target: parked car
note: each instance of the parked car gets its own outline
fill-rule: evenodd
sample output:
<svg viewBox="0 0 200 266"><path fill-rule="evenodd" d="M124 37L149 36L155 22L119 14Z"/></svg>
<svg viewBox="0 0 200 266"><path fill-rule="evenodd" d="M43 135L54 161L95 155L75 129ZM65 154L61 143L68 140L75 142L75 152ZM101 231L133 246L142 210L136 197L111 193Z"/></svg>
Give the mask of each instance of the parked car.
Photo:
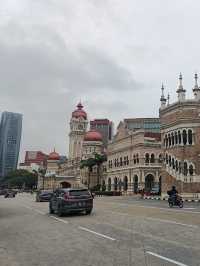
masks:
<svg viewBox="0 0 200 266"><path fill-rule="evenodd" d="M150 192L151 197L152 196L155 196L160 195L160 190L159 186L156 186L152 188Z"/></svg>
<svg viewBox="0 0 200 266"><path fill-rule="evenodd" d="M68 188L64 189L56 189L49 203L49 212L50 214L55 213L59 216L61 216L66 213L79 212L85 212L85 214L91 214L93 206L93 197L90 191L86 189L76 189Z"/></svg>
<svg viewBox="0 0 200 266"><path fill-rule="evenodd" d="M39 190L36 194L36 202L48 202L51 198L53 194L53 191L51 190Z"/></svg>
<svg viewBox="0 0 200 266"><path fill-rule="evenodd" d="M16 196L17 192L12 190L7 190L4 195L4 198L12 198Z"/></svg>

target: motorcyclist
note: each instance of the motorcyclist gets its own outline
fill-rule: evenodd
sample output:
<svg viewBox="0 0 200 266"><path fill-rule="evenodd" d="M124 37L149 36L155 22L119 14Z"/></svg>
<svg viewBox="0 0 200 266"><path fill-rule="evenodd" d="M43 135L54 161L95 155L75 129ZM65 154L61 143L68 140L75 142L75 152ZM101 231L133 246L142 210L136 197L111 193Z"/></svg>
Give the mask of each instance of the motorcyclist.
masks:
<svg viewBox="0 0 200 266"><path fill-rule="evenodd" d="M178 196L178 191L177 191L175 186L172 186L172 189L170 191L170 196L172 199L174 203L176 203Z"/></svg>

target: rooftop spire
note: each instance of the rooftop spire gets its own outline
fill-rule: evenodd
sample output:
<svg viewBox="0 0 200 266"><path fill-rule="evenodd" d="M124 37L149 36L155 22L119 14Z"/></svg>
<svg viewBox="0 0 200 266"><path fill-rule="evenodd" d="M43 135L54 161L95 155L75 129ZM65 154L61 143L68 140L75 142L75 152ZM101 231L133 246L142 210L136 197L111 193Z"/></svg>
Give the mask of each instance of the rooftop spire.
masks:
<svg viewBox="0 0 200 266"><path fill-rule="evenodd" d="M162 91L160 100L161 104L161 109L164 108L165 108L166 104L166 99L164 95L164 86L162 82L161 91Z"/></svg>
<svg viewBox="0 0 200 266"><path fill-rule="evenodd" d="M193 91L198 90L199 90L198 81L198 76L196 72L194 76L195 80L195 84L193 90Z"/></svg>
<svg viewBox="0 0 200 266"><path fill-rule="evenodd" d="M182 73L180 73L179 76L179 83L177 92L184 91L182 81L183 77L182 79Z"/></svg>
<svg viewBox="0 0 200 266"><path fill-rule="evenodd" d="M167 105L169 105L170 95L168 92L167 101Z"/></svg>
<svg viewBox="0 0 200 266"><path fill-rule="evenodd" d="M200 99L200 89L198 85L198 76L196 72L194 77L195 79L195 84L193 90L195 100L199 101Z"/></svg>
<svg viewBox="0 0 200 266"><path fill-rule="evenodd" d="M183 89L182 80L182 75L180 72L179 79L179 83L178 88L176 92L178 93L178 101L181 102L185 101L185 94L186 90Z"/></svg>

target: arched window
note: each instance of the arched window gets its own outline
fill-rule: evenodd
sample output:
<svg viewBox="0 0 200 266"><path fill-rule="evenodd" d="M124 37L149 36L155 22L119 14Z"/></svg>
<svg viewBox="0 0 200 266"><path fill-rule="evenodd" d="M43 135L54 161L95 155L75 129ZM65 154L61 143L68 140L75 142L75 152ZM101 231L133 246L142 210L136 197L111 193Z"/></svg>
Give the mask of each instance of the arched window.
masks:
<svg viewBox="0 0 200 266"><path fill-rule="evenodd" d="M166 143L166 147L168 147L168 139L167 135L165 135Z"/></svg>
<svg viewBox="0 0 200 266"><path fill-rule="evenodd" d="M159 154L159 163L162 163L162 154Z"/></svg>
<svg viewBox="0 0 200 266"><path fill-rule="evenodd" d="M124 187L124 191L127 191L128 187L128 179L126 175L124 178L124 183L123 181Z"/></svg>
<svg viewBox="0 0 200 266"><path fill-rule="evenodd" d="M171 156L169 156L169 165L171 168Z"/></svg>
<svg viewBox="0 0 200 266"><path fill-rule="evenodd" d="M136 154L136 162L139 163L139 154Z"/></svg>
<svg viewBox="0 0 200 266"><path fill-rule="evenodd" d="M149 154L147 152L145 155L145 163L149 163Z"/></svg>
<svg viewBox="0 0 200 266"><path fill-rule="evenodd" d="M184 162L184 166L183 173L186 177L188 173L188 167L187 162Z"/></svg>
<svg viewBox="0 0 200 266"><path fill-rule="evenodd" d="M116 158L114 161L114 165L116 168L117 165Z"/></svg>
<svg viewBox="0 0 200 266"><path fill-rule="evenodd" d="M172 160L172 168L175 169L175 161L173 157Z"/></svg>
<svg viewBox="0 0 200 266"><path fill-rule="evenodd" d="M177 146L178 142L178 136L176 131L175 133L175 143Z"/></svg>
<svg viewBox="0 0 200 266"><path fill-rule="evenodd" d="M129 165L129 158L130 157L126 156L127 165Z"/></svg>
<svg viewBox="0 0 200 266"><path fill-rule="evenodd" d="M114 180L114 190L117 191L118 185L117 177L115 177Z"/></svg>
<svg viewBox="0 0 200 266"><path fill-rule="evenodd" d="M194 172L193 165L190 165L189 168L189 174L192 176Z"/></svg>
<svg viewBox="0 0 200 266"><path fill-rule="evenodd" d="M179 130L178 133L178 143L181 144L181 134Z"/></svg>
<svg viewBox="0 0 200 266"><path fill-rule="evenodd" d="M166 154L166 164L168 164L168 154Z"/></svg>
<svg viewBox="0 0 200 266"><path fill-rule="evenodd" d="M123 164L122 157L120 157L120 166L124 165Z"/></svg>
<svg viewBox="0 0 200 266"><path fill-rule="evenodd" d="M187 134L186 130L183 130L183 144L186 145L187 143Z"/></svg>
<svg viewBox="0 0 200 266"><path fill-rule="evenodd" d="M178 170L178 161L176 159L175 164L175 168L177 172Z"/></svg>
<svg viewBox="0 0 200 266"><path fill-rule="evenodd" d="M119 166L119 161L117 157L116 164L118 168Z"/></svg>
<svg viewBox="0 0 200 266"><path fill-rule="evenodd" d="M108 191L111 191L111 178L108 178Z"/></svg>
<svg viewBox="0 0 200 266"><path fill-rule="evenodd" d="M192 130L190 128L188 131L188 141L189 145L192 145Z"/></svg>
<svg viewBox="0 0 200 266"><path fill-rule="evenodd" d="M134 160L134 164L136 164L136 155L133 156Z"/></svg>
<svg viewBox="0 0 200 266"><path fill-rule="evenodd" d="M171 144L171 138L170 134L168 134L169 146L170 148Z"/></svg>
<svg viewBox="0 0 200 266"><path fill-rule="evenodd" d="M118 183L119 191L121 191L122 185L122 183L121 178Z"/></svg>
<svg viewBox="0 0 200 266"><path fill-rule="evenodd" d="M179 174L181 174L181 162L178 163L179 167Z"/></svg>
<svg viewBox="0 0 200 266"><path fill-rule="evenodd" d="M127 164L126 155L124 158L124 165L126 165Z"/></svg>
<svg viewBox="0 0 200 266"><path fill-rule="evenodd" d="M153 154L151 154L150 163L155 163L155 155Z"/></svg>
<svg viewBox="0 0 200 266"><path fill-rule="evenodd" d="M174 134L172 132L171 136L172 142L172 146L174 146Z"/></svg>

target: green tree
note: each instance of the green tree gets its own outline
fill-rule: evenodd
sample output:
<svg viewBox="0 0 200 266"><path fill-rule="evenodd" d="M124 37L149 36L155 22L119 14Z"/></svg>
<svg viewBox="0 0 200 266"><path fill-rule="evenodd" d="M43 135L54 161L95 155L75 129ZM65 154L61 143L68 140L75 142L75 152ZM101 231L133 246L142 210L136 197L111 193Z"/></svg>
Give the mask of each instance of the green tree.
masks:
<svg viewBox="0 0 200 266"><path fill-rule="evenodd" d="M94 157L89 158L85 160L82 160L80 164L80 168L83 169L81 168L87 167L88 169L88 188L90 188L90 179L92 170L94 166L97 166L97 186L100 190L100 168L103 163L103 162L107 161L107 159L106 155L102 155L97 153L94 153Z"/></svg>
<svg viewBox="0 0 200 266"><path fill-rule="evenodd" d="M97 165L97 185L100 185L100 170L101 166L103 163L103 162L107 161L107 156L105 154L101 154L95 153L94 155L95 163L96 167Z"/></svg>
<svg viewBox="0 0 200 266"><path fill-rule="evenodd" d="M17 188L21 189L23 187L30 189L32 189L36 187L37 183L38 176L37 173L32 173L26 170L22 170L21 169L10 172L7 176L4 177L3 182L4 185L11 188Z"/></svg>
<svg viewBox="0 0 200 266"><path fill-rule="evenodd" d="M91 173L94 165L95 167L96 163L96 162L94 158L89 158L85 160L82 160L80 166L81 169L87 167L88 169L88 188L90 188L90 181Z"/></svg>

